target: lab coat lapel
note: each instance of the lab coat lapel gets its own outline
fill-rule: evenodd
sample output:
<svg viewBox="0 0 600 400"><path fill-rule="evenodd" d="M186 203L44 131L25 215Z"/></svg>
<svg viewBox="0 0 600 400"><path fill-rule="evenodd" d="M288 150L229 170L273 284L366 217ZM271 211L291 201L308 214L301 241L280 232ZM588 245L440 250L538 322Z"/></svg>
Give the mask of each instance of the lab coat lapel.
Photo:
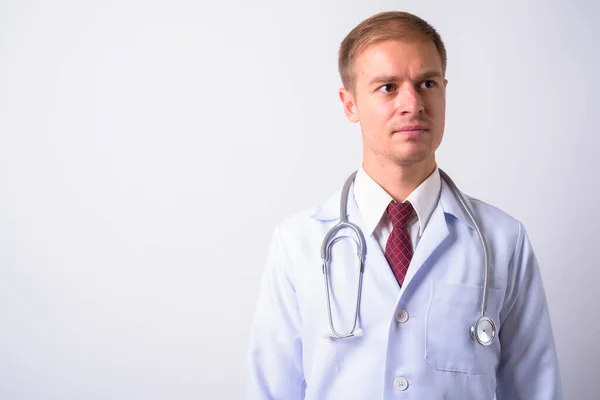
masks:
<svg viewBox="0 0 600 400"><path fill-rule="evenodd" d="M369 275L371 280L372 280L376 283L375 287L381 288L385 295L388 295L393 297L397 296L400 290L400 287L394 274L387 260L383 251L374 236L372 235L366 238L367 246L367 255L365 263L365 275Z"/></svg>
<svg viewBox="0 0 600 400"><path fill-rule="evenodd" d="M449 233L444 210L440 202L438 202L414 252L407 274L405 278L403 288L407 287L412 279L446 238L448 237Z"/></svg>

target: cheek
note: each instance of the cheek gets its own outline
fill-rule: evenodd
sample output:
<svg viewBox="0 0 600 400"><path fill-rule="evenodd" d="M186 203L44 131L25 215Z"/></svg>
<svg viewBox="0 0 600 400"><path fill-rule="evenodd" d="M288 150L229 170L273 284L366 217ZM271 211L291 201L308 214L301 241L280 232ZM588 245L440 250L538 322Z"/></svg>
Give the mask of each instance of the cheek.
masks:
<svg viewBox="0 0 600 400"><path fill-rule="evenodd" d="M429 100L428 105L430 114L435 118L439 120L440 119L444 120L445 112L445 97L437 97Z"/></svg>
<svg viewBox="0 0 600 400"><path fill-rule="evenodd" d="M366 126L377 128L385 127L390 120L394 114L393 108L388 104L384 102L378 101L372 101L364 104L360 114L361 120L364 124Z"/></svg>

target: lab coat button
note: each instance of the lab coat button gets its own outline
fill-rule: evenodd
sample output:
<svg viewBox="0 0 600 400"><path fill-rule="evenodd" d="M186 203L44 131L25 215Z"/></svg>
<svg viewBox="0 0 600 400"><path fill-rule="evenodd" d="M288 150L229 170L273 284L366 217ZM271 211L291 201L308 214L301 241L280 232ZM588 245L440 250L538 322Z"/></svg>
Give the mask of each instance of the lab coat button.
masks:
<svg viewBox="0 0 600 400"><path fill-rule="evenodd" d="M403 310L399 310L396 315L396 320L400 323L405 323L409 318L408 312L406 310L402 309Z"/></svg>
<svg viewBox="0 0 600 400"><path fill-rule="evenodd" d="M408 387L408 382L406 378L402 377L398 377L395 381L394 384L395 388L400 391L405 391Z"/></svg>

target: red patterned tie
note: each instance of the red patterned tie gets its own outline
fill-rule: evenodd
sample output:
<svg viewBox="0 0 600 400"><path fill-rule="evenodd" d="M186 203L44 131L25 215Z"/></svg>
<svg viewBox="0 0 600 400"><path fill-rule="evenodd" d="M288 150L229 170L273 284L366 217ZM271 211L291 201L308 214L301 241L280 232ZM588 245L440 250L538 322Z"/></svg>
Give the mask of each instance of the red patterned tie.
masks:
<svg viewBox="0 0 600 400"><path fill-rule="evenodd" d="M393 227L392 231L387 241L385 251L385 256L389 263L400 286L402 286L407 271L413 254L411 240L407 228L408 223L412 218L414 210L410 202L401 203L391 202L388 207L387 211Z"/></svg>

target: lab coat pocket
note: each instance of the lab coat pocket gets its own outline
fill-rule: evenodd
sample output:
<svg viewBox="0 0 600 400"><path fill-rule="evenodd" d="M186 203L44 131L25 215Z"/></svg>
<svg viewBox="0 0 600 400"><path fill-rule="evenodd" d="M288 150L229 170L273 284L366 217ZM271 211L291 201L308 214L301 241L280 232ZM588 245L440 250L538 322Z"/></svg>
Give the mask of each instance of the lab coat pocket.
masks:
<svg viewBox="0 0 600 400"><path fill-rule="evenodd" d="M426 358L430 365L437 370L478 374L493 373L497 364L500 353L500 348L498 336L490 346L483 346L471 337L470 332L471 327L481 315L481 304L483 292L482 286L433 282L427 316L425 334ZM499 329L499 321L498 302L500 290L489 288L488 293L488 303L486 315L494 321L497 332Z"/></svg>

